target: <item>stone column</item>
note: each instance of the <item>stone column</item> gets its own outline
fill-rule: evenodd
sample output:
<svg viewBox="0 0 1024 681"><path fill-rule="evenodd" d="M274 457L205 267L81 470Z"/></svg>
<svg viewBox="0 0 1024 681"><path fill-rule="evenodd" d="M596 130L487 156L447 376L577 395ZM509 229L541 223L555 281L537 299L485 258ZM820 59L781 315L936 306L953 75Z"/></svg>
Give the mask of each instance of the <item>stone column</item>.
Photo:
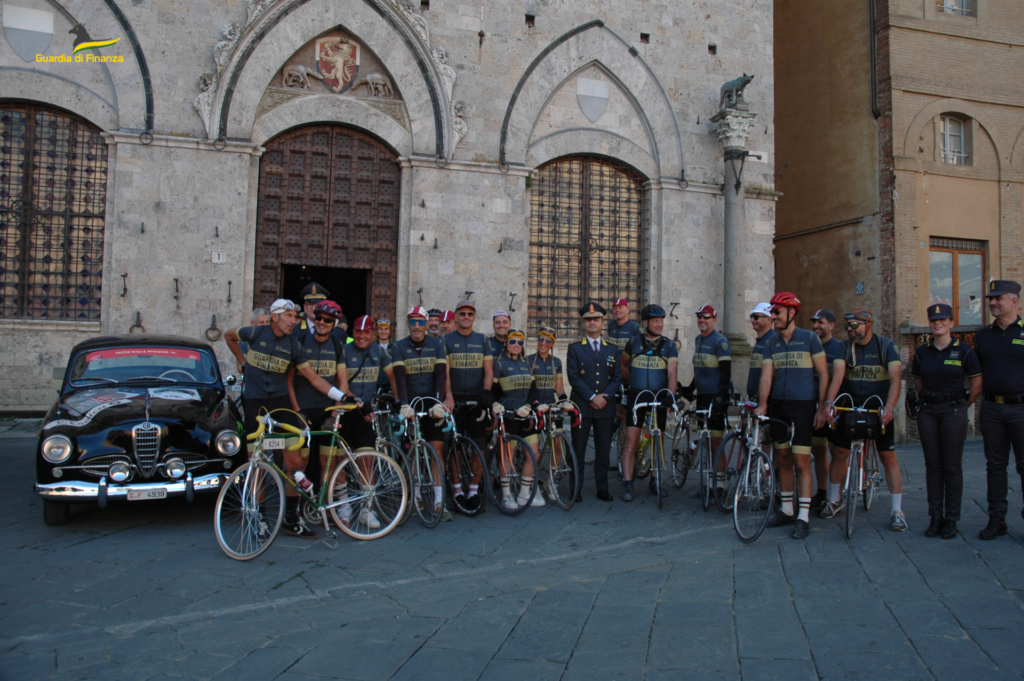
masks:
<svg viewBox="0 0 1024 681"><path fill-rule="evenodd" d="M734 354L749 355L750 347L746 339L748 302L745 298L747 272L746 249L745 197L742 185L737 189L742 166L746 159L746 143L757 114L742 109L727 108L721 110L711 118L717 136L725 152L724 219L724 264L723 311L720 331L729 338Z"/></svg>

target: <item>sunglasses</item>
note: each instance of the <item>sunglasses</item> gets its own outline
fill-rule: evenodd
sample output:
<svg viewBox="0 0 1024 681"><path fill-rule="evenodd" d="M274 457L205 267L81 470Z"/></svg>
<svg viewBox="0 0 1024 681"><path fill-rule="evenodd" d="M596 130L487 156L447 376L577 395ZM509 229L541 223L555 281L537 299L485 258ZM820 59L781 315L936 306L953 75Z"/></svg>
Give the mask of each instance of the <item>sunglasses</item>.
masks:
<svg viewBox="0 0 1024 681"><path fill-rule="evenodd" d="M709 320L714 318L713 315L707 314L699 314L697 315L696 315L698 319Z"/></svg>
<svg viewBox="0 0 1024 681"><path fill-rule="evenodd" d="M781 315L783 309L779 308L775 308L771 310L771 315L773 316L777 316Z"/></svg>
<svg viewBox="0 0 1024 681"><path fill-rule="evenodd" d="M750 315L750 320L753 321L757 321L764 318L768 318L767 317L766 315L755 314L757 315Z"/></svg>
<svg viewBox="0 0 1024 681"><path fill-rule="evenodd" d="M315 315L314 319L316 322L329 323L335 323L335 318L319 315Z"/></svg>
<svg viewBox="0 0 1024 681"><path fill-rule="evenodd" d="M423 319L409 319L408 322L410 326L424 326L427 324L427 320Z"/></svg>
<svg viewBox="0 0 1024 681"><path fill-rule="evenodd" d="M516 346L522 346L526 344L523 340L515 339L511 339L507 341L508 346L509 345Z"/></svg>
<svg viewBox="0 0 1024 681"><path fill-rule="evenodd" d="M463 312L461 311L457 313L457 314L462 317L474 317L476 313L474 312Z"/></svg>
<svg viewBox="0 0 1024 681"><path fill-rule="evenodd" d="M540 337L539 339L538 337L538 343L545 343L550 344L554 342L554 341L549 338L544 337Z"/></svg>
<svg viewBox="0 0 1024 681"><path fill-rule="evenodd" d="M850 330L854 330L858 329L860 325L860 321L848 321L845 323L845 327Z"/></svg>

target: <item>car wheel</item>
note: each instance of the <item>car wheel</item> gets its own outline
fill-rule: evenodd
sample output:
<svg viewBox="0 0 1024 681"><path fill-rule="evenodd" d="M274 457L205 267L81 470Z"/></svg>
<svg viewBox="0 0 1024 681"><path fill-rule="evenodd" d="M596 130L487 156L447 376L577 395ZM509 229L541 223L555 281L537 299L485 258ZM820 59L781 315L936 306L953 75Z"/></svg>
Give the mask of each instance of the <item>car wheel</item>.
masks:
<svg viewBox="0 0 1024 681"><path fill-rule="evenodd" d="M44 521L47 526L61 526L67 524L70 518L70 504L44 500Z"/></svg>

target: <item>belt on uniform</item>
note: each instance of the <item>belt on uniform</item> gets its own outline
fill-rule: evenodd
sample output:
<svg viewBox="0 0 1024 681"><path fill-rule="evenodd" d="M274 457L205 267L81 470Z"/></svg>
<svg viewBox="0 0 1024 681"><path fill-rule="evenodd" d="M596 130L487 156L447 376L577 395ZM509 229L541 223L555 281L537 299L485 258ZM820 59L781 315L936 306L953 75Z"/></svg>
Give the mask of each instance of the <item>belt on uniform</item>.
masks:
<svg viewBox="0 0 1024 681"><path fill-rule="evenodd" d="M963 399L963 392L922 392L919 396L920 401L927 404L938 404L947 403Z"/></svg>
<svg viewBox="0 0 1024 681"><path fill-rule="evenodd" d="M998 404L1012 404L1010 405L1024 404L1024 394L1010 395L997 395L990 393L984 393L984 400Z"/></svg>

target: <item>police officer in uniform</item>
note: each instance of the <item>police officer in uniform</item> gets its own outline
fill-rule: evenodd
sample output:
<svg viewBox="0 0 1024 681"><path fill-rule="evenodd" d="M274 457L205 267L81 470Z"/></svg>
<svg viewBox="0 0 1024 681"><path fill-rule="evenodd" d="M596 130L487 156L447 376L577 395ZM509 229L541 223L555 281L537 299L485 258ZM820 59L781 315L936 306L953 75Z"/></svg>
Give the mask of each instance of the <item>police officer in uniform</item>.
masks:
<svg viewBox="0 0 1024 681"><path fill-rule="evenodd" d="M312 333L314 328L314 309L317 304L329 298L331 294L322 286L315 282L310 282L300 293L303 299L303 318L299 319L292 333L298 335ZM336 324L330 335L344 344L349 340L346 329L348 324ZM340 313L341 308L339 307L340 320L344 320L344 315Z"/></svg>
<svg viewBox="0 0 1024 681"><path fill-rule="evenodd" d="M1005 280L993 280L986 296L994 323L979 330L975 335L975 349L982 367L983 399L980 416L980 428L982 432L987 466L987 497L989 522L979 535L979 539L990 540L1007 533L1005 518L1007 510L1007 468L1010 448L1012 444L1017 470L1024 485L1024 323L1018 314L1021 285L1016 282Z"/></svg>
<svg viewBox="0 0 1024 681"><path fill-rule="evenodd" d="M582 454L586 448L592 427L594 432L595 458L593 465L597 499L610 502L614 499L608 489L609 458L615 414L614 397L622 382L620 359L621 351L603 338L605 309L597 302L588 302L578 311L583 320L585 335L580 341L569 344L566 360L566 373L572 392L571 397L581 411L580 425L573 429L574 447L581 470L579 477L582 486L585 470ZM581 488L576 493L576 501L582 501Z"/></svg>
<svg viewBox="0 0 1024 681"><path fill-rule="evenodd" d="M928 537L942 536L944 540L956 537L956 526L960 516L963 477L961 463L968 422L967 410L979 396L982 388L981 365L974 350L951 337L953 311L951 305L935 304L927 309L932 339L915 351L911 371L921 408L916 418L925 458L927 491L930 523L924 534ZM970 380L970 394L965 398L964 391L965 378Z"/></svg>

